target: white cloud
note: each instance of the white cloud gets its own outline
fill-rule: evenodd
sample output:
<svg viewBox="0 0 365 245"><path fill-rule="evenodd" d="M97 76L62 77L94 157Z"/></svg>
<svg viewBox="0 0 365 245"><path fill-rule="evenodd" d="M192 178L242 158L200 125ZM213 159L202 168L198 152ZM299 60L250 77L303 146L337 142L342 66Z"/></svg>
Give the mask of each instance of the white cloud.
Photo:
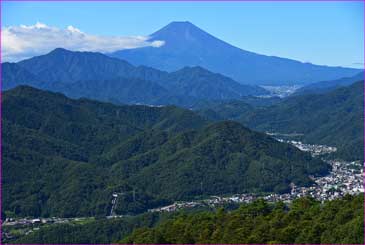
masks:
<svg viewBox="0 0 365 245"><path fill-rule="evenodd" d="M164 41L148 41L149 37L147 36L132 36L128 37L114 36L101 36L85 33L77 28L70 25L65 29L61 29L56 27L52 27L42 23L37 22L35 25L25 25L5 27L1 30L2 46L2 61L10 61L14 62L37 55L45 54L56 48L63 48L75 51L91 51L107 53L118 50L149 46L154 47L159 47L164 45Z"/></svg>

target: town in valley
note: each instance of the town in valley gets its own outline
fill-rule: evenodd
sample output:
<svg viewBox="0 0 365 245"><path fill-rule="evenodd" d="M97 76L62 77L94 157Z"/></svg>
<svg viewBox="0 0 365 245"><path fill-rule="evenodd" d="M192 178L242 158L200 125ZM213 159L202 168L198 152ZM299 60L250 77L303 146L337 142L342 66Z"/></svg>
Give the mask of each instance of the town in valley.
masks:
<svg viewBox="0 0 365 245"><path fill-rule="evenodd" d="M298 187L292 183L290 193L279 194L273 193L261 194L245 193L228 196L212 196L206 199L189 201L177 201L170 205L147 210L150 212L173 212L183 209L201 207L217 207L228 204L250 203L258 199L262 199L268 202L276 202L280 201L287 204L291 203L295 199L307 196L323 202L327 200L332 200L343 197L346 195L356 195L364 192L364 180L363 163L359 161L354 161L350 162L341 160L329 160L324 158L322 159L332 166L330 173L325 176L319 177L309 176L315 184L308 187ZM40 229L43 226L66 223L84 223L95 219L95 217L88 217L66 218L50 217L52 218L8 218L1 224L5 229L3 235L3 241L11 240L14 237L7 230L12 230L11 227L24 235L26 235ZM293 145L302 151L310 152L312 156L317 157L324 155L330 154L336 151L336 147L306 144L299 141L287 140L276 138L277 134L267 133L279 141L288 143ZM124 217L122 215L117 215L114 211L118 202L118 197L124 193L113 193L111 202L112 206L108 219Z"/></svg>

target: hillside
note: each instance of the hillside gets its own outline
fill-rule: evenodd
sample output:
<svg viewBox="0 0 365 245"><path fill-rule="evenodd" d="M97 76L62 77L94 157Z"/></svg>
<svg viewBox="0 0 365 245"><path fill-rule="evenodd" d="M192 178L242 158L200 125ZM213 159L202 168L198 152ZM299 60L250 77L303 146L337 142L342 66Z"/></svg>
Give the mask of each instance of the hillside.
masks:
<svg viewBox="0 0 365 245"><path fill-rule="evenodd" d="M156 83L146 80L120 77L108 80L90 80L80 81L69 84L55 84L49 88L53 91L60 91L68 96L72 98L91 98L96 100L112 102L119 104L147 104L154 105L170 95L169 91ZM177 104L189 104L194 99L186 97L188 98L181 98L181 103ZM175 98L180 98L177 96L172 96Z"/></svg>
<svg viewBox="0 0 365 245"><path fill-rule="evenodd" d="M302 154L292 146L279 144L268 136L251 131L234 122L223 122L208 126L200 130L183 133L173 137L169 137L157 132L157 142L148 140L149 136L145 134L139 138L118 147L117 151L120 160L121 152L130 152L131 147L136 151L132 156L113 165L114 172L120 176L124 176L125 171L130 169L137 170L133 166L143 161L143 169L134 173L128 173L131 182L135 184L138 188L164 199L177 200L190 199L200 195L209 195L230 193L257 192L287 192L289 188L289 183L293 182L298 185L307 185L312 182L304 176L312 174L326 174L327 168L319 161L311 160L309 155ZM139 145L151 147L136 150ZM111 159L115 158L112 154Z"/></svg>
<svg viewBox="0 0 365 245"><path fill-rule="evenodd" d="M363 159L363 122L364 118L363 111L363 80L347 87L343 87L323 94L312 94L289 97L273 105L259 108L253 108L245 103L223 103L219 105L215 105L200 111L202 115L218 120L230 119L238 121L251 128L261 131L266 131L280 133L297 133L304 134L300 139L304 141L313 144L324 144L338 147L337 156L345 159L354 160Z"/></svg>
<svg viewBox="0 0 365 245"><path fill-rule="evenodd" d="M237 48L213 36L189 22L171 22L171 23L150 35L150 41L160 40L166 43L160 47L147 47L117 51L109 55L120 58L128 61L135 65L144 65L171 72L178 70L186 66L201 66L213 72L219 73L229 77L241 83L257 85L282 85L305 84L327 80L333 80L354 75L360 72L360 69L336 67L320 66L279 57L262 55Z"/></svg>
<svg viewBox="0 0 365 245"><path fill-rule="evenodd" d="M308 85L303 87L296 90L294 95L304 94L323 93L331 91L341 87L349 86L354 83L360 81L364 79L364 72L360 72L354 76L341 78L336 80L330 81L324 81L311 84Z"/></svg>
<svg viewBox="0 0 365 245"><path fill-rule="evenodd" d="M124 192L124 197L120 200L118 213L136 213L180 199L188 199L206 195L252 191L257 192L270 191L283 192L287 191L291 182L301 185L307 185L312 182L307 175L322 175L328 172L329 166L287 144L281 143L263 134L254 132L234 122L224 122L213 124L191 111L173 107L120 106L83 99L77 100L70 99L61 94L47 92L25 86L21 86L4 93L2 98L3 108L2 120L3 124L3 211L22 216L57 216L64 217L106 215L110 212L111 193L116 192Z"/></svg>
<svg viewBox="0 0 365 245"><path fill-rule="evenodd" d="M185 67L178 71L169 73L168 77L159 84L166 87L182 96L198 97L207 100L215 100L238 99L244 96L251 95L265 94L266 92L262 88L253 86L245 86L236 82L229 78L217 73L213 73L201 67Z"/></svg>
<svg viewBox="0 0 365 245"><path fill-rule="evenodd" d="M2 90L7 90L15 87L21 85L28 84L32 84L33 86L40 87L42 86L42 80L40 79L35 75L18 65L19 64L6 62L2 64Z"/></svg>

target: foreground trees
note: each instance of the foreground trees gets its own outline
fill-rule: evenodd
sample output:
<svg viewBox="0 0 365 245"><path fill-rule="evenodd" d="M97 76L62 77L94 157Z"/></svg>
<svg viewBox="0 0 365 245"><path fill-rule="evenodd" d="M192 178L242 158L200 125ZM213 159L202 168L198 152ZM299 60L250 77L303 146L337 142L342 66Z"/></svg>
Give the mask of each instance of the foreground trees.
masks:
<svg viewBox="0 0 365 245"><path fill-rule="evenodd" d="M232 212L226 212L221 209L215 212L203 212L192 214L182 214L153 228L139 228L121 242L126 243L197 243L205 244L210 243L309 243L313 244L324 243L349 243L362 244L364 240L363 231L363 196L352 197L347 195L344 199L326 202L322 204L312 199L306 198L299 199L293 202L289 209L282 203L271 205L261 200L248 205L244 205Z"/></svg>

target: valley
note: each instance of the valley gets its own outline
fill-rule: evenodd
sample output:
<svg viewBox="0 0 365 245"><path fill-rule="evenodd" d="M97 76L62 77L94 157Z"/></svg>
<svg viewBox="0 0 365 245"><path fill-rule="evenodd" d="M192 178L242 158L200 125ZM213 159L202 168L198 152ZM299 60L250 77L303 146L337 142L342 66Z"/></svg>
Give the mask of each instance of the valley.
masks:
<svg viewBox="0 0 365 245"><path fill-rule="evenodd" d="M328 156L335 152L337 148L323 145L315 145L305 144L299 141L287 140L277 137L283 136L287 138L299 136L295 134L291 135L274 133L266 133L275 137L280 142L285 142L290 144L305 152L310 152L313 157L324 157L323 161L329 164L331 167L329 174L322 177L316 177L312 176L313 184L307 187L301 187L291 183L289 192L281 194L273 193L246 193L230 195L217 195L202 199L186 201L175 201L167 206L157 207L146 210L150 213L179 212L183 210L196 209L215 209L223 207L254 203L261 199L269 203L283 202L287 205L300 198L306 197L310 197L323 203L324 202L343 198L347 195L357 196L364 193L363 170L363 165L361 161L357 161L347 162L343 160L328 160ZM3 242L13 241L22 237L54 225L65 224L86 224L101 218L100 217L48 218L39 217L33 218L21 218L7 218L2 225L5 230ZM110 219L119 219L123 220L124 217L130 217L130 215L117 215L115 210L118 203L118 199L125 194L114 192L110 199L112 205L110 209L110 214L103 218ZM135 193L133 190L133 198L132 202L135 202ZM202 181L200 188L203 188Z"/></svg>
<svg viewBox="0 0 365 245"><path fill-rule="evenodd" d="M186 8L165 12L162 1L157 8L148 5L142 16L135 10L125 11L136 3L115 2L108 12L108 18L94 18L91 26L88 17L103 13L105 6L100 4L92 15L84 15L94 4L88 4L72 18L81 2L64 12L60 3L60 13L70 13L68 21L77 21L84 31L68 23L66 28L59 26L64 20L50 22L53 26L38 22L2 27L5 43L1 67L1 244L364 244L364 81L363 58L355 47L357 34L350 35L358 26L346 19L328 26L323 20L338 21L339 10L333 17L320 14L315 7L304 16L306 8L300 8L300 13L280 7L278 20L269 9L244 13L243 2L229 3L238 5L229 11L219 3L209 17L195 12L206 3L196 3L198 7L191 10L197 25L187 21L171 21L173 15L183 18ZM204 14L213 10L204 6ZM276 23L277 28L266 28Z"/></svg>

